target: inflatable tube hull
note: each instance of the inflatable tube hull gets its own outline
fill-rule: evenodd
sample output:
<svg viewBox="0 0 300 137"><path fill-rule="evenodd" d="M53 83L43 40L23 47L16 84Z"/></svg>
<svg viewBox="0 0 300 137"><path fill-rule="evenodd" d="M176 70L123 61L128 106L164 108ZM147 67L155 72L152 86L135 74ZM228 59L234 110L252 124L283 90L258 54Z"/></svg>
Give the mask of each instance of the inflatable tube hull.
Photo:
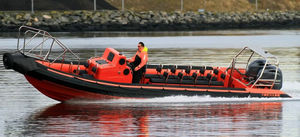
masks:
<svg viewBox="0 0 300 137"><path fill-rule="evenodd" d="M151 98L171 96L177 96L181 95L186 96L201 96L222 97L291 97L280 90L275 90L271 89L267 90L255 88L237 88L215 87L199 87L188 85L185 86L171 85L137 84L133 84L112 82L100 80L94 80L86 78L76 75L60 71L43 65L39 63L34 59L23 55L19 53L17 54L4 54L10 58L6 58L6 62L7 68L11 68L23 74L30 83L43 94L53 99L64 102L70 100L94 100L109 99L132 98Z"/></svg>

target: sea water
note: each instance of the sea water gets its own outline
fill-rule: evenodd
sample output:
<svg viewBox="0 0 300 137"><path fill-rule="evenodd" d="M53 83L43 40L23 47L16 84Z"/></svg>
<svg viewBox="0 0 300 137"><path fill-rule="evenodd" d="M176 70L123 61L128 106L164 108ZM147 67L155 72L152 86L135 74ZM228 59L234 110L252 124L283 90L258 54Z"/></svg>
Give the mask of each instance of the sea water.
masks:
<svg viewBox="0 0 300 137"><path fill-rule="evenodd" d="M15 51L16 43L15 33L4 34L0 35L0 126L0 136L179 136L300 136L300 30L253 30L249 31L214 31L192 32L132 32L54 33L60 40L84 60L92 56L101 56L106 46L115 48L128 57L133 56L136 50L138 41L143 41L149 49L149 64L156 64L203 65L228 67L233 56L244 46L258 46L267 50L278 57L283 75L283 91L292 96L292 98L230 98L203 96L176 96L148 99L131 99L84 101L72 101L64 103L60 103L45 96L38 91L27 82L23 75L11 70L5 70L3 65L2 58L3 53Z"/></svg>

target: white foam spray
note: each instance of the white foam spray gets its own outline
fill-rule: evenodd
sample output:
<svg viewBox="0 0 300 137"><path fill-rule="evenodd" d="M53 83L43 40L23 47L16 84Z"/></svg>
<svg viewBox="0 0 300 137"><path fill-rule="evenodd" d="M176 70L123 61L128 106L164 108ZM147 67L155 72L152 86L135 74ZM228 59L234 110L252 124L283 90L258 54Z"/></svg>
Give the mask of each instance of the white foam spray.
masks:
<svg viewBox="0 0 300 137"><path fill-rule="evenodd" d="M146 99L116 99L108 100L88 101L75 101L70 103L99 103L112 104L116 103L119 104L132 104L136 103L143 104L155 104L159 103L160 104L169 104L190 103L231 103L252 102L256 102L285 101L299 101L300 99L300 82L292 81L294 82L286 81L285 81L282 89L281 90L293 97L291 98L250 98L252 97L244 98L236 98L220 97L200 96L173 96L156 98Z"/></svg>

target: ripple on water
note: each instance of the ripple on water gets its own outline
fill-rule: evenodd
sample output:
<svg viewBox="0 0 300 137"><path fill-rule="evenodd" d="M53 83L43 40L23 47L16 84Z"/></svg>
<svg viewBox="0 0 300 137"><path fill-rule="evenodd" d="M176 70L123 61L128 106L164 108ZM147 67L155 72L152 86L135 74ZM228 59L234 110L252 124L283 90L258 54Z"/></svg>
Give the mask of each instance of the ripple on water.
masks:
<svg viewBox="0 0 300 137"><path fill-rule="evenodd" d="M296 136L300 134L299 124L300 76L300 50L299 39L292 39L300 34L290 33L284 37L278 36L283 33L266 33L271 35L261 37L256 41L255 36L237 37L234 38L222 35L222 37L207 36L183 37L178 42L178 37L154 38L149 39L150 36L138 37L133 37L97 38L87 39L92 43L82 43L87 42L85 38L63 38L73 50L77 54L84 60L96 55L99 57L107 46L111 46L117 49L129 58L135 54L135 46L138 41L145 41L149 47L149 63L154 64L169 64L222 66L227 67L235 54L240 50L239 47L254 40L254 44L264 47L270 52L278 57L280 61L280 67L283 71L284 81L282 90L291 95L293 99L253 98L212 98L208 96L198 96L190 97L182 96L148 99L105 100L89 102L87 101L78 101L63 103L59 103L41 94L27 82L23 75L17 73L11 70L5 70L2 61L2 56L4 52L13 51L16 41L12 44L10 39L2 43L0 55L0 136L99 136L103 135L112 136L136 136L140 135L161 136L278 136ZM280 44L284 40L285 44L277 46L276 42ZM274 36L271 44L269 40ZM181 43L189 43L185 46ZM219 43L222 46L214 46ZM292 34L292 38L287 36Z"/></svg>

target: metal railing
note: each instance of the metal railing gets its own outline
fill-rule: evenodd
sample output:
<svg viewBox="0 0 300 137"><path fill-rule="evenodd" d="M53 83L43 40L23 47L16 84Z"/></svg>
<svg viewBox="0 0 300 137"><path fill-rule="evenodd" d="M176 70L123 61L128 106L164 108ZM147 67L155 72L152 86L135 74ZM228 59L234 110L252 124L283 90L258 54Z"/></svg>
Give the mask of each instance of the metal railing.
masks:
<svg viewBox="0 0 300 137"><path fill-rule="evenodd" d="M251 85L250 89L251 88L256 87L268 87L273 88L273 87L276 82L279 65L279 62L277 58L273 55L259 48L251 47L244 47L232 60L232 61L229 67L231 71L230 72L230 76L228 86L229 87L231 86L233 78L233 72L236 70L243 69L247 70L249 66L250 60L254 57L252 56L257 55L260 57L258 58L263 58L265 61L265 63L259 75L255 80L256 81L251 81L247 84L245 84L246 86ZM276 67L274 78L264 79L262 78L267 66L268 65L272 65ZM244 55L246 51L250 51L250 54L246 62L244 61L238 61L243 53ZM246 65L245 68L237 68L236 65L238 64L244 64ZM228 68L227 71L229 70Z"/></svg>
<svg viewBox="0 0 300 137"><path fill-rule="evenodd" d="M80 63L80 58L70 50L70 49L57 39L49 34L47 31L42 30L31 27L26 26L22 26L19 28L19 32L17 44L17 50L24 54L24 55L39 59L39 60L46 61L50 63L50 65L54 63L60 59L58 58L61 58L61 62L65 61L65 58L67 58L66 54L71 54L71 58L69 55L70 61L74 60L78 62L78 67ZM58 46L58 52L62 52L57 54L57 56L50 59L50 55L53 54L54 48L54 46ZM24 40L22 46L20 40L23 35ZM29 37L29 39L26 38ZM70 63L73 64L73 62Z"/></svg>

